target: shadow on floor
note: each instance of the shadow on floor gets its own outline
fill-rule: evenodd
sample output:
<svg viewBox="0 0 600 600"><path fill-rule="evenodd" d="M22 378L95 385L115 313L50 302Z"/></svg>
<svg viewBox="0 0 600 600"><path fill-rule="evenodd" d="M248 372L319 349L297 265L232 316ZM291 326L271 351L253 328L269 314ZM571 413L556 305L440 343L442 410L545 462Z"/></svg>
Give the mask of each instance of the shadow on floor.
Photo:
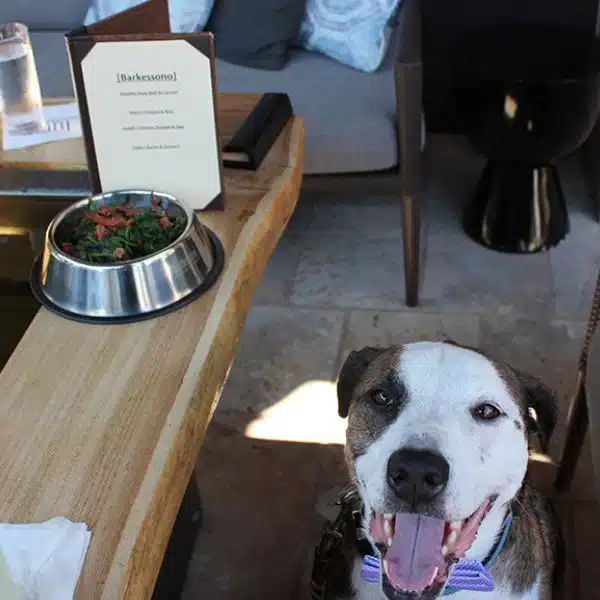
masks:
<svg viewBox="0 0 600 600"><path fill-rule="evenodd" d="M190 566L184 600L193 600L201 589L203 599L222 600L234 598L238 600L308 598L307 575L311 565L313 548L318 539L322 520L316 512L317 498L336 485L343 485L346 479L341 446L254 439L248 438L231 426L213 422L208 432L198 461L197 478L203 500L204 514L203 526L197 541L197 550Z"/></svg>

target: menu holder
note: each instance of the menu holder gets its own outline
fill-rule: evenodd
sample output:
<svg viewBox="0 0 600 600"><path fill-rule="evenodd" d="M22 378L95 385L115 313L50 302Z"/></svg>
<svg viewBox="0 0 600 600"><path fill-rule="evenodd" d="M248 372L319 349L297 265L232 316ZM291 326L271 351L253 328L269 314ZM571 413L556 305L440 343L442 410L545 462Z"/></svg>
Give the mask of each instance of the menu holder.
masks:
<svg viewBox="0 0 600 600"><path fill-rule="evenodd" d="M151 0L98 22L72 30L65 35L81 122L92 193L128 189L146 189L170 194L186 203L194 210L223 209L223 179L221 155L218 140L213 36L209 32L171 34L167 0Z"/></svg>

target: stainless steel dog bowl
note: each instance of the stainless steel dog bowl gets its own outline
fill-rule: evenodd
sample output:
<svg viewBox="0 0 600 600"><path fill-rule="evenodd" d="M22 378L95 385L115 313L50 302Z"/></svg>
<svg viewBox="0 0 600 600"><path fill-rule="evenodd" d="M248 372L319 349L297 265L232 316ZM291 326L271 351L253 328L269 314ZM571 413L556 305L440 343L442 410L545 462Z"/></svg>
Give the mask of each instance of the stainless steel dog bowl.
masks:
<svg viewBox="0 0 600 600"><path fill-rule="evenodd" d="M182 234L169 246L143 258L111 264L94 264L77 259L62 251L61 243L68 240L69 234L87 208L89 198L78 201L57 215L47 229L43 254L33 269L31 278L32 290L42 304L66 317L89 322L129 322L157 316L192 300L213 283L220 271L223 263L222 248L215 235L198 220L191 209L170 195L142 190L125 190L100 194L92 197L99 206L124 201L138 208L149 207L151 199L159 202L169 215L184 217L187 224Z"/></svg>

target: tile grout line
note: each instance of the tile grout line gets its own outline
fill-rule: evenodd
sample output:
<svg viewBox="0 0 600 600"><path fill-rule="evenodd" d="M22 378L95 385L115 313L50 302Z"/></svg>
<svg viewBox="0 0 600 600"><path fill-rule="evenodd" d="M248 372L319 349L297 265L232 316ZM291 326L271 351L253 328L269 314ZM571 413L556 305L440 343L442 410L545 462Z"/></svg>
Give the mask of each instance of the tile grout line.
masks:
<svg viewBox="0 0 600 600"><path fill-rule="evenodd" d="M350 318L352 310L345 310L343 314L342 323L339 342L334 364L334 371L332 374L332 381L337 382L338 375L341 368L343 358L342 353L344 345L344 342L348 334Z"/></svg>
<svg viewBox="0 0 600 600"><path fill-rule="evenodd" d="M548 265L549 276L550 294L550 303L551 307L548 311L548 318L550 322L557 320L558 315L557 294L556 282L555 279L553 265L551 257L550 252L546 252L546 257Z"/></svg>
<svg viewBox="0 0 600 600"><path fill-rule="evenodd" d="M289 277L285 277L285 280L283 284L283 290L282 297L287 306L293 306L292 299L294 288L298 274L300 266L301 260L301 253L298 249L297 259L294 265L291 273Z"/></svg>
<svg viewBox="0 0 600 600"><path fill-rule="evenodd" d="M385 313L410 314L416 317L442 314L459 317L466 317L475 316L482 317L495 316L499 313L491 307L485 307L479 310L465 308L464 310L445 310L440 307L409 307L405 305L396 308L390 307L339 306L334 306L327 304L322 305L306 304L296 304L288 302L257 302L252 307L263 308L284 308L308 311L341 312ZM552 322L577 325L585 324L587 319L577 320L562 318L551 319ZM533 315L520 313L512 316L517 319L533 321L538 321Z"/></svg>

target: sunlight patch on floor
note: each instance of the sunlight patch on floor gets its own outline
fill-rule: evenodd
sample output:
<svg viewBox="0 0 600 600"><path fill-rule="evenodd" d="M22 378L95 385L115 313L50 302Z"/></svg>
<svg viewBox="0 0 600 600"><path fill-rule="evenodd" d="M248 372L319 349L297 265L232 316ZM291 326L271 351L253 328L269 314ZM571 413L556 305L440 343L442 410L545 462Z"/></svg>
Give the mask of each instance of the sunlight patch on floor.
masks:
<svg viewBox="0 0 600 600"><path fill-rule="evenodd" d="M337 399L335 382L320 380L311 380L299 386L274 405L266 409L255 419L248 424L245 430L245 434L248 438L282 441L329 444L338 444L343 445L345 437L346 421L337 415Z"/></svg>

